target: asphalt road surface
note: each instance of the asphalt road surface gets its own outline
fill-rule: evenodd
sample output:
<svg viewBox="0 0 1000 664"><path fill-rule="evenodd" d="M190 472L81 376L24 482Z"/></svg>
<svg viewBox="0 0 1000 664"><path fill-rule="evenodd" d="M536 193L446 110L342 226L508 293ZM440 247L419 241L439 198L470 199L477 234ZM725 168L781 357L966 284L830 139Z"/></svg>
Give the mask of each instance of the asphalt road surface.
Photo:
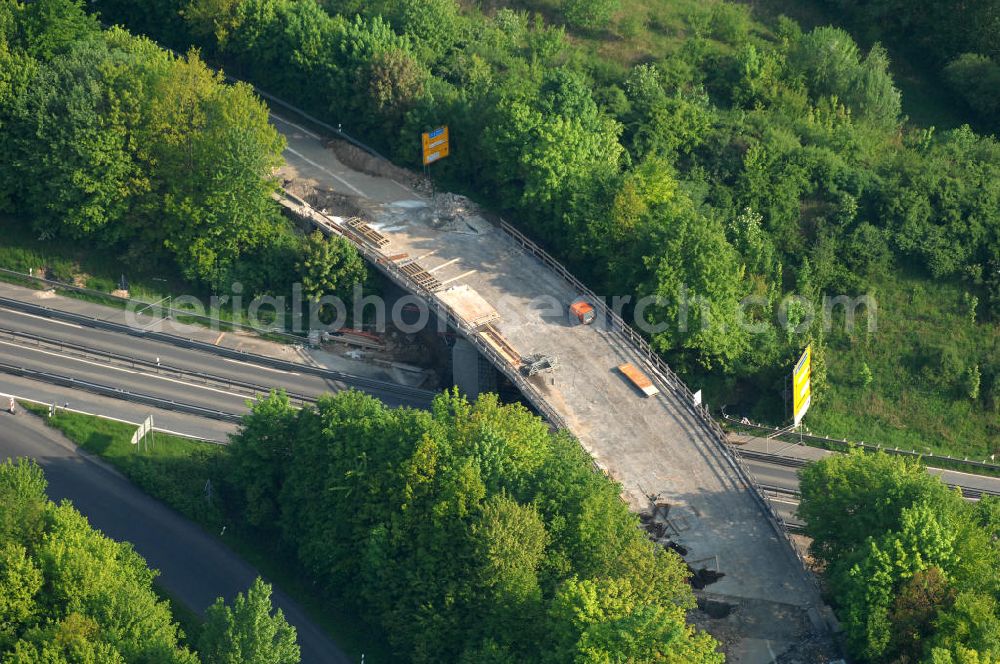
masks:
<svg viewBox="0 0 1000 664"><path fill-rule="evenodd" d="M274 388L283 388L291 392L312 396L342 390L349 387L342 382L307 373L288 371L219 356L197 350L179 347L160 341L48 319L0 307L0 328L80 345L96 350L114 353L150 362L160 361L163 365ZM93 366L86 369L82 363L55 355L29 351L23 343L0 339L0 361L38 369L40 363L50 365L49 371L56 373L72 369L73 373L63 374L87 379L104 384L112 377L120 378L125 383L132 383L119 371L101 370L105 380L97 379L97 368ZM423 408L429 406L430 392L418 399L408 397L406 392L397 393L388 384L385 389L365 389L391 406L402 405ZM206 406L215 408L220 404L236 405L237 409L219 408L228 412L245 412L243 395L234 400L221 396L211 397L199 393L199 398L206 397ZM168 390L162 381L147 381L141 378L146 387L157 384L157 391L130 387L124 388L171 399L170 393L178 394L178 389Z"/></svg>
<svg viewBox="0 0 1000 664"><path fill-rule="evenodd" d="M0 374L0 408L3 404L3 398L11 395L19 399L51 404L61 407L67 406L69 410L123 420L138 426L147 416L152 415L157 430L223 443L228 442L229 435L237 430L238 424L152 407L147 405L94 394L69 387L60 386L8 374Z"/></svg>
<svg viewBox="0 0 1000 664"><path fill-rule="evenodd" d="M0 413L0 458L32 457L43 467L49 483L48 494L55 501L69 499L93 526L115 540L128 540L153 568L160 570L159 583L176 598L194 610L203 611L220 595L230 601L237 592L245 591L258 574L256 570L196 525L142 492L102 461L81 453L72 443L31 415L22 412L16 415ZM301 608L279 589L275 587L272 600L296 629L304 664L346 663L351 661L323 631L307 617Z"/></svg>
<svg viewBox="0 0 1000 664"><path fill-rule="evenodd" d="M745 457L745 463L760 484L774 486L797 491L799 487L798 473L800 468L769 462L761 459ZM940 478L949 485L959 486L986 492L1000 493L1000 478L932 467L928 467L927 472ZM810 448L797 447L783 450L783 456L809 460L815 459L801 455L807 454L819 459L832 452ZM924 462L933 462L931 459Z"/></svg>

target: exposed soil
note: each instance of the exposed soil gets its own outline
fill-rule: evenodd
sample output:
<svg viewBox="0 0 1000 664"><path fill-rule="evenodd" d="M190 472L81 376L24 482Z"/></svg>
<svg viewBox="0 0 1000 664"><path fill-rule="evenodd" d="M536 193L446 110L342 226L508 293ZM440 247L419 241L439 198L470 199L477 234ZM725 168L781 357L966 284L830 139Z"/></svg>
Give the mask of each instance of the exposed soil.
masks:
<svg viewBox="0 0 1000 664"><path fill-rule="evenodd" d="M326 146L333 151L339 161L349 168L372 176L388 178L413 189L422 194L431 194L431 185L426 179L410 171L395 165L388 161L381 159L346 141L333 139L327 142Z"/></svg>

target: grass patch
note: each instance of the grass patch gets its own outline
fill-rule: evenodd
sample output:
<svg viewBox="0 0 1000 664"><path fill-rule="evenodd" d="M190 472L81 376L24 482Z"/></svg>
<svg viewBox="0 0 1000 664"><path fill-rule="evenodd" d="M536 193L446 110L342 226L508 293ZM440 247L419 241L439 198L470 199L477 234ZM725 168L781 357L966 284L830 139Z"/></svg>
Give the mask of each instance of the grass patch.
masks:
<svg viewBox="0 0 1000 664"><path fill-rule="evenodd" d="M913 276L900 276L882 280L876 292L879 309L877 331L868 336L860 325L854 334L838 333L831 337L827 357L830 389L807 415L807 425L818 434L926 453L947 454L981 461L1000 451L1000 419L986 389L1000 369L1000 325L974 322L969 299L960 286ZM979 397L974 399L969 396L965 373L977 366L983 375ZM867 365L873 380L865 386L863 365ZM953 367L942 367L941 357L954 358Z"/></svg>
<svg viewBox="0 0 1000 664"><path fill-rule="evenodd" d="M164 502L199 524L210 534L246 560L296 601L319 626L350 656L358 660L363 652L367 661L378 663L394 661L384 636L363 622L353 610L349 602L316 596L306 574L288 554L231 519L221 503L225 483L227 450L224 446L156 432L154 443L139 449L129 443L136 426L92 416L61 411L49 418L47 406L21 402L22 407L44 418L46 424L60 431L76 444L108 462L148 494ZM188 615L174 615L190 638L201 623L197 615L187 609ZM211 503L205 497L205 483L210 480L218 488ZM225 536L219 536L222 526L226 526Z"/></svg>
<svg viewBox="0 0 1000 664"><path fill-rule="evenodd" d="M0 234L6 240L0 248L0 268L15 271L23 274L0 273L0 281L36 289L53 288L61 295L79 300L121 309L126 309L126 301L111 294L118 287L123 268L121 262L111 257L105 252L88 250L80 244L58 239L40 240L33 235L27 222L0 216ZM163 302L167 307L178 293L193 295L206 305L210 302L208 293L194 287L175 272L166 271L164 276L153 276L161 271L144 274L128 274L130 298L146 302ZM202 316L207 313L217 319L210 324L225 332L245 329L233 323L237 318L225 304L215 312L200 312L192 303L182 303L177 312L192 311L192 316L174 312L173 319L181 323L208 326L210 321ZM291 339L283 334L260 332L261 337L277 343L302 343L300 338ZM258 318L263 325L274 323L275 315L269 310L258 311ZM237 319L245 322L249 318L245 309ZM35 277L49 279L49 283L30 278L29 273ZM64 283L64 287L51 281Z"/></svg>
<svg viewBox="0 0 1000 664"><path fill-rule="evenodd" d="M755 34L768 34L768 27L749 19L749 12L745 7L716 0L621 0L620 8L606 27L594 31L576 30L567 26L568 41L577 48L573 57L581 58L600 78L610 80L622 78L633 65L660 60L677 53L687 39L696 31L704 37L709 51L723 52L728 49L734 31ZM564 24L560 0L523 0L509 4L517 8L540 14L550 23Z"/></svg>
<svg viewBox="0 0 1000 664"><path fill-rule="evenodd" d="M191 291L191 285L184 280L177 271L153 261L146 266L131 264L107 251L96 251L86 243L60 238L40 239L27 221L0 215L0 234L4 239L0 251L0 268L41 276L79 286L110 291L116 288L122 275L126 276L132 296L141 299L155 301L171 293Z"/></svg>

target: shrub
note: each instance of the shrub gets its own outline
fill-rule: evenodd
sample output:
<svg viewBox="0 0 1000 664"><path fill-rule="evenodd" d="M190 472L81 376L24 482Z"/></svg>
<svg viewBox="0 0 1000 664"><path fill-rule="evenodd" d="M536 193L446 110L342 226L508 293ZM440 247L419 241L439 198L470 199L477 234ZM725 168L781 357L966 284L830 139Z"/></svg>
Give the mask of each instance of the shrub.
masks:
<svg viewBox="0 0 1000 664"><path fill-rule="evenodd" d="M713 7L710 19L710 34L715 39L730 44L741 44L747 41L750 28L749 6L729 3L730 2L720 2Z"/></svg>
<svg viewBox="0 0 1000 664"><path fill-rule="evenodd" d="M620 0L562 0L562 11L567 23L574 28L586 30L595 30L608 23L612 16L619 8Z"/></svg>
<svg viewBox="0 0 1000 664"><path fill-rule="evenodd" d="M987 118L996 120L1000 118L1000 94L996 91L1000 90L1000 65L987 56L971 53L965 53L949 63L944 69L944 76L949 85L978 113Z"/></svg>

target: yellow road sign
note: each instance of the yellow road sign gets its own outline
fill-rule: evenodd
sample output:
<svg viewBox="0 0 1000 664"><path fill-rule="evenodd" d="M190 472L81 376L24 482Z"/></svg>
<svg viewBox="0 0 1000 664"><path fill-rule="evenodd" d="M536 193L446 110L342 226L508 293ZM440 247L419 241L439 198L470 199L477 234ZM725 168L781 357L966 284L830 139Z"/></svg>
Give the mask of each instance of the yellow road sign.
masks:
<svg viewBox="0 0 1000 664"><path fill-rule="evenodd" d="M797 427L811 404L811 345L804 350L793 371L793 403L794 423Z"/></svg>
<svg viewBox="0 0 1000 664"><path fill-rule="evenodd" d="M450 152L449 133L447 126L443 126L422 134L423 158L423 164L427 165L448 156Z"/></svg>

